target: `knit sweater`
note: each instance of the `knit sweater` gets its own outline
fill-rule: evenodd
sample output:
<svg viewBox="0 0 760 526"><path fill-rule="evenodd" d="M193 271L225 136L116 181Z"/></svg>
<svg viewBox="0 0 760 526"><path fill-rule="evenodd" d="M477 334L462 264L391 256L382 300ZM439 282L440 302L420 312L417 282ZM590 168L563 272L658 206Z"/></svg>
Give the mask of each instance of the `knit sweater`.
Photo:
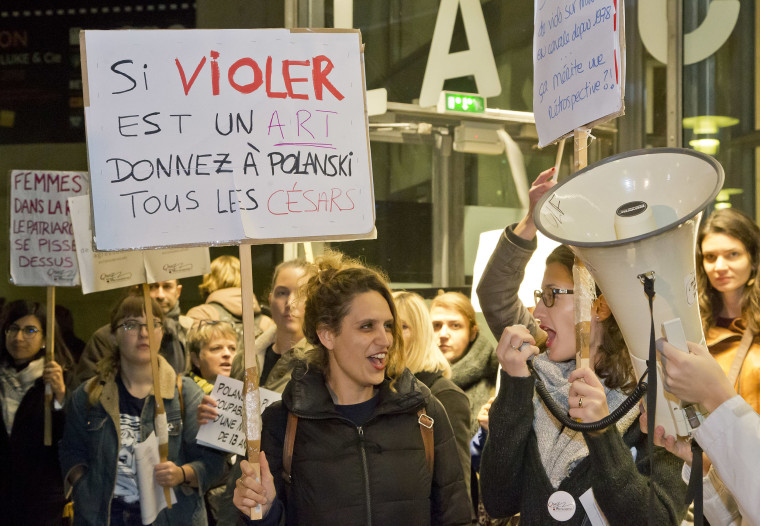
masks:
<svg viewBox="0 0 760 526"><path fill-rule="evenodd" d="M549 513L547 504L554 491L565 491L575 499L576 512L564 525L582 525L586 514L578 498L591 488L597 503L610 525L647 525L648 509L652 505L656 526L679 525L686 511L684 503L686 487L681 478L681 461L663 448L654 448L654 475L650 477L646 435L642 433L637 419L622 436L613 425L599 435L583 434L589 453L556 488L551 485L541 460L534 428L533 381L531 377L512 377L502 371L500 392L489 411L489 434L483 453L480 472L482 498L486 509L492 517L508 517L520 512L520 526L559 524ZM654 485L654 503L649 502L649 484Z"/></svg>
<svg viewBox="0 0 760 526"><path fill-rule="evenodd" d="M481 408L494 393L499 364L496 356L495 349L488 339L479 333L462 357L456 362L451 365L452 372L451 381L463 390L469 399L471 420L470 436L476 434L479 428L477 417Z"/></svg>

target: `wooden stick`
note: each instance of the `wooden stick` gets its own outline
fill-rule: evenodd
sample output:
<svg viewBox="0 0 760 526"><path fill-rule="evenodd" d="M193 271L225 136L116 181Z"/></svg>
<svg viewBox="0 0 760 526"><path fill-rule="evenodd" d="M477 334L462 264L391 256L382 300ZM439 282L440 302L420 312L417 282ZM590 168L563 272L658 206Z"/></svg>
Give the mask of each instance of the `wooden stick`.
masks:
<svg viewBox="0 0 760 526"><path fill-rule="evenodd" d="M563 155L566 139L562 139L558 144L558 148L555 163L555 167L554 165L555 171L552 180L557 183L561 163Z"/></svg>
<svg viewBox="0 0 760 526"><path fill-rule="evenodd" d="M154 423L159 445L159 456L162 463L167 461L168 455L168 426L163 398L161 392L158 359L158 354L160 343L156 336L153 316L152 303L149 284L143 283L143 293L145 305L145 315L149 339L151 368L153 380L153 389L156 408ZM164 495L169 509L172 508L170 488L164 487Z"/></svg>
<svg viewBox="0 0 760 526"><path fill-rule="evenodd" d="M244 361L245 365L244 392L244 417L246 433L247 456L249 462L254 468L257 480L261 480L259 457L261 437L261 427L259 381L258 368L254 348L255 339L253 286L251 246L244 244L239 246L239 255L240 259L243 319ZM262 507L258 505L251 509L251 520L257 520L262 518Z"/></svg>
<svg viewBox="0 0 760 526"><path fill-rule="evenodd" d="M593 279L583 263L576 257L573 268L574 288L574 310L576 345L576 368L586 367L590 366L590 319L595 290L595 284ZM574 167L576 172L586 167L588 163L587 153L588 135L588 130L584 128L579 128L574 131Z"/></svg>
<svg viewBox="0 0 760 526"><path fill-rule="evenodd" d="M54 359L54 348L55 336L54 332L55 324L55 286L47 286L46 317L47 317L46 326L46 344L45 363L51 363ZM52 388L50 384L46 382L45 387L44 414L44 446L52 446L52 411L53 397Z"/></svg>
<svg viewBox="0 0 760 526"><path fill-rule="evenodd" d="M574 172L578 171L586 167L588 163L587 154L587 147L589 130L583 128L579 128L574 131Z"/></svg>

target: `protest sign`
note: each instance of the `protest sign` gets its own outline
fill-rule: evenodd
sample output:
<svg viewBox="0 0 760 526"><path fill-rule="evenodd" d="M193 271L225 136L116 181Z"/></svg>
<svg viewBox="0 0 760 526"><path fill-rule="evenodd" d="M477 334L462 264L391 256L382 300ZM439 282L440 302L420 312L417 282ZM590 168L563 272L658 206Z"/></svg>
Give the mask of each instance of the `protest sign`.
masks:
<svg viewBox="0 0 760 526"><path fill-rule="evenodd" d="M88 193L88 177L86 172L43 171L39 170L12 170L10 174L10 270L11 280L15 285L30 286L77 286L79 281L73 234L69 217L67 198Z"/></svg>
<svg viewBox="0 0 760 526"><path fill-rule="evenodd" d="M246 455L246 437L243 425L243 382L238 380L219 375L210 396L216 400L219 416L213 421L201 426L197 435L197 443L234 454ZM281 399L281 394L270 390L260 388L260 394L261 402L260 407L261 413L271 404Z"/></svg>
<svg viewBox="0 0 760 526"><path fill-rule="evenodd" d="M362 44L358 30L305 30L263 29L259 30L152 30L84 31L80 34L83 61L85 108L95 239L98 250L324 239L368 238L374 236L374 203L366 112Z"/></svg>
<svg viewBox="0 0 760 526"><path fill-rule="evenodd" d="M554 2L535 0L534 25L534 70L533 109L539 140L539 147L543 147L583 126L593 126L623 113L624 53L623 9L618 0L559 0Z"/></svg>
<svg viewBox="0 0 760 526"><path fill-rule="evenodd" d="M185 278L210 272L210 257L208 248L203 247L187 248L173 248L145 251L137 250L110 252L99 252L92 249L92 232L90 226L90 199L88 195L69 198L68 203L76 246L76 253L83 294L154 282Z"/></svg>
<svg viewBox="0 0 760 526"><path fill-rule="evenodd" d="M218 416L215 420L200 427L196 440L199 444L236 454L246 455L246 437L243 422L243 382L238 380L218 375L214 388L209 395L217 401Z"/></svg>

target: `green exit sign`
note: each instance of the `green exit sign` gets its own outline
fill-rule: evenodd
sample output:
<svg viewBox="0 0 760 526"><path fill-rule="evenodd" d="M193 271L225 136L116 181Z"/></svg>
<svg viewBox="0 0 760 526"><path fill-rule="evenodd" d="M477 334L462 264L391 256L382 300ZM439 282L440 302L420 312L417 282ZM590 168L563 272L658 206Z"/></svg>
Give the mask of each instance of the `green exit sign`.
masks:
<svg viewBox="0 0 760 526"><path fill-rule="evenodd" d="M485 113L485 99L477 95L464 93L454 93L443 91L438 106L438 112L448 111L472 113Z"/></svg>

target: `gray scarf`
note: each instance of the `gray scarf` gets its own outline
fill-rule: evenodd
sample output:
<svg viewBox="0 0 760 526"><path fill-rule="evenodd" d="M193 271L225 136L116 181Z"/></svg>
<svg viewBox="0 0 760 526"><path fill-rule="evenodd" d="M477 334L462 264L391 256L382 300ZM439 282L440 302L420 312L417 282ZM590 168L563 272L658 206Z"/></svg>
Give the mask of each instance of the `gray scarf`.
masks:
<svg viewBox="0 0 760 526"><path fill-rule="evenodd" d="M16 413L24 397L34 384L36 380L40 378L43 373L45 357L44 356L30 362L23 370L17 372L12 366L4 364L0 366L0 403L2 403L3 414L3 418L7 433L11 434Z"/></svg>
<svg viewBox="0 0 760 526"><path fill-rule="evenodd" d="M534 410L533 426L537 439L541 460L552 486L556 489L582 459L588 455L588 449L581 432L573 431L563 426L546 408L538 395L534 394L533 400ZM552 362L545 352L533 358L533 365L554 400L567 411L569 407L568 397L570 385L567 379L575 367L575 360L564 362ZM626 395L619 390L611 390L605 387L609 411L613 411L626 399ZM616 425L622 435L638 417L638 409L635 405Z"/></svg>

